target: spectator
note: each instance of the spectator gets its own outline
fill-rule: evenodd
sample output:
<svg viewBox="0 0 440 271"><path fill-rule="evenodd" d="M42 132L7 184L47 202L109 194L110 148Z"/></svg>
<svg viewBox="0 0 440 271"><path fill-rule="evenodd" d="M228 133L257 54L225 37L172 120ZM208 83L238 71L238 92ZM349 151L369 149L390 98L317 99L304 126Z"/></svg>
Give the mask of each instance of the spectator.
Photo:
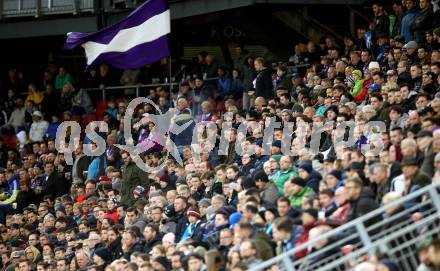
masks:
<svg viewBox="0 0 440 271"><path fill-rule="evenodd" d="M295 177L290 180L290 189L289 194L287 190L286 192L286 196L288 196L290 201L292 207L293 206L301 209L304 198L314 193L313 189L309 187L306 185L306 181L300 177Z"/></svg>
<svg viewBox="0 0 440 271"><path fill-rule="evenodd" d="M256 97L262 97L266 99L272 98L274 95L270 69L267 67L266 62L263 58L256 58L255 61L255 69L258 73L254 81L254 85L255 93Z"/></svg>
<svg viewBox="0 0 440 271"><path fill-rule="evenodd" d="M325 223L326 223L331 226L335 227L339 226L343 224L347 221L350 208L350 204L348 200L345 187L339 187L335 192L335 203L337 207L337 208L330 216L325 218Z"/></svg>
<svg viewBox="0 0 440 271"><path fill-rule="evenodd" d="M309 237L309 233L312 228L316 226L316 222L318 221L318 212L317 210L312 208L308 208L303 211L301 218L303 229L298 241L295 244L296 248L302 245L308 241ZM300 251L295 254L295 258L298 259L305 257L307 254L307 250L305 249Z"/></svg>
<svg viewBox="0 0 440 271"><path fill-rule="evenodd" d="M13 203L15 203L20 192L20 184L18 178L18 176L14 176L14 172L12 170L8 170L6 173L7 187L7 193L3 194L2 200L0 204L0 224L5 224L6 220L6 215L14 213L16 208L13 208Z"/></svg>
<svg viewBox="0 0 440 271"><path fill-rule="evenodd" d="M135 187L139 185L139 186L148 187L148 178L145 172L138 168L128 153L122 153L122 158L124 161L125 168L124 173L122 177L123 181L121 189L121 202L128 204L132 201L131 194Z"/></svg>
<svg viewBox="0 0 440 271"><path fill-rule="evenodd" d="M309 161L306 161L299 163L298 168L299 175L301 178L305 180L307 186L313 189L314 192L317 193L319 189L319 182L322 178L321 174L315 170L314 170L312 165Z"/></svg>
<svg viewBox="0 0 440 271"><path fill-rule="evenodd" d="M39 142L43 141L43 138L46 134L46 132L49 126L49 123L43 119L43 115L40 111L36 111L32 114L33 118L33 122L30 128L29 135L30 140L33 142Z"/></svg>
<svg viewBox="0 0 440 271"><path fill-rule="evenodd" d="M294 248L294 246L298 241L303 231L302 226L294 225L292 220L289 218L277 218L273 223L274 227L273 228L273 234L274 240L277 244L276 250L276 254L278 255L288 251Z"/></svg>
<svg viewBox="0 0 440 271"><path fill-rule="evenodd" d="M410 26L414 31L414 38L416 42L420 44L424 44L426 42L425 35L426 31L431 28L431 23L433 20L434 14L432 10L431 1L427 0L420 0L419 5L420 10L419 12Z"/></svg>
<svg viewBox="0 0 440 271"><path fill-rule="evenodd" d="M281 196L284 196L284 184L288 181L291 176L298 176L298 172L296 168L297 167L294 167L290 156L282 156L280 160L280 171L277 172L273 178L274 182L276 185Z"/></svg>
<svg viewBox="0 0 440 271"><path fill-rule="evenodd" d="M192 112L193 116L197 116L203 113L202 108L202 104L208 100L208 99L211 95L211 91L208 85L204 82L203 78L196 78L193 90L192 99Z"/></svg>
<svg viewBox="0 0 440 271"><path fill-rule="evenodd" d="M25 126L25 114L26 110L23 106L23 100L19 98L16 101L16 107L12 113L11 114L6 126L3 127L3 133L10 134L18 133L19 129Z"/></svg>
<svg viewBox="0 0 440 271"><path fill-rule="evenodd" d="M348 199L350 203L350 211L348 217L349 221L353 220L369 212L378 208L379 204L374 201L373 194L369 188L363 187L362 180L357 177L346 180L345 185L346 190L347 188L348 195ZM374 217L367 221L365 226L367 227L372 224L378 221L379 217Z"/></svg>
<svg viewBox="0 0 440 271"><path fill-rule="evenodd" d="M45 173L45 179L42 190L43 190L42 193L46 195L51 195L55 197L57 197L65 194L66 190L65 187L65 183L64 183L62 178L56 170L55 172L54 164L48 161L45 165L44 169Z"/></svg>
<svg viewBox="0 0 440 271"><path fill-rule="evenodd" d="M261 172L257 172L254 176L255 180L255 183L257 187L260 191L261 199L266 202L268 202L274 204L279 196L279 192L276 186L273 182L270 182L268 177L266 173L263 171L259 171Z"/></svg>
<svg viewBox="0 0 440 271"><path fill-rule="evenodd" d="M74 81L73 82L73 77L67 71L65 67L60 67L57 75L55 81L55 88L60 91L64 89L64 86L68 84L73 85Z"/></svg>
<svg viewBox="0 0 440 271"><path fill-rule="evenodd" d="M389 31L390 27L389 18L385 15L382 4L378 2L377 2L373 4L373 9L374 17L372 25L373 23L373 31L375 39L377 39L382 36L387 37L389 36Z"/></svg>
<svg viewBox="0 0 440 271"><path fill-rule="evenodd" d="M38 91L36 85L34 84L30 84L28 87L29 93L28 91L28 95L25 101L26 102L32 100L37 106L41 104L44 98L44 96L42 92Z"/></svg>
<svg viewBox="0 0 440 271"><path fill-rule="evenodd" d="M409 42L414 40L414 30L412 26L419 12L416 5L416 1L412 0L405 2L406 10L407 10L405 14L402 19L402 26L401 33L404 37L406 42Z"/></svg>
<svg viewBox="0 0 440 271"><path fill-rule="evenodd" d="M254 242L250 240L246 240L240 244L240 255L246 265L250 268L252 268L256 266L263 261L258 257L258 248Z"/></svg>
<svg viewBox="0 0 440 271"><path fill-rule="evenodd" d="M218 76L219 78L217 84L217 99L224 100L230 97L231 93L231 87L232 83L231 80L228 75L225 67L219 67L218 72Z"/></svg>

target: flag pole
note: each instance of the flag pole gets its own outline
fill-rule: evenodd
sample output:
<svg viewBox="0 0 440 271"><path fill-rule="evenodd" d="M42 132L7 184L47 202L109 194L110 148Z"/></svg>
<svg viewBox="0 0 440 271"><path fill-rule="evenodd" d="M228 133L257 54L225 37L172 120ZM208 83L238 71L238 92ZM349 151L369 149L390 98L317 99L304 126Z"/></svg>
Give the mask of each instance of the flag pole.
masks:
<svg viewBox="0 0 440 271"><path fill-rule="evenodd" d="M169 82L170 86L169 87L171 93L172 90L172 82L173 84L172 77L172 61L171 56L168 57L169 73Z"/></svg>

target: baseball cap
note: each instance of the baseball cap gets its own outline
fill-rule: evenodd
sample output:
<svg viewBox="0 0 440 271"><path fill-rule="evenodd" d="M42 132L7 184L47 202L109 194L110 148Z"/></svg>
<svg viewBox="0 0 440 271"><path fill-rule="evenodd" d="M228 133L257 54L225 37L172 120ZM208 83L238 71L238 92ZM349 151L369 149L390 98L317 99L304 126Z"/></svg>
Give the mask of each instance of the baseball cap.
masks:
<svg viewBox="0 0 440 271"><path fill-rule="evenodd" d="M413 41L409 41L409 42L405 44L403 48L408 49L418 49L418 45L417 42Z"/></svg>
<svg viewBox="0 0 440 271"><path fill-rule="evenodd" d="M42 113L39 111L34 111L32 115L34 116L43 117Z"/></svg>
<svg viewBox="0 0 440 271"><path fill-rule="evenodd" d="M380 66L378 62L374 61L373 61L369 63L368 70L375 69L373 68L380 69Z"/></svg>
<svg viewBox="0 0 440 271"><path fill-rule="evenodd" d="M377 91L381 90L381 85L376 83L371 84L368 88L368 89L372 91Z"/></svg>

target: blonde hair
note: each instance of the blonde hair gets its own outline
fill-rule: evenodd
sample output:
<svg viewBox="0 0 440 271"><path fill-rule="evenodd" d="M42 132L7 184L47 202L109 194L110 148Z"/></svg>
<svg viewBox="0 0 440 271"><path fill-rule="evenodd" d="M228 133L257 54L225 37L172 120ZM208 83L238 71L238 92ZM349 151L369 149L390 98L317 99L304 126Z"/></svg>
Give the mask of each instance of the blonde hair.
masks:
<svg viewBox="0 0 440 271"><path fill-rule="evenodd" d="M266 105L266 100L262 97L257 97L255 100L255 105Z"/></svg>
<svg viewBox="0 0 440 271"><path fill-rule="evenodd" d="M35 263L40 260L39 259L41 255L40 251L35 247L34 246L30 246L25 249L25 256L29 251L32 252L34 255L32 261L34 263Z"/></svg>
<svg viewBox="0 0 440 271"><path fill-rule="evenodd" d="M386 194L385 194L382 200L383 204L386 200L387 203L389 203L393 202L401 198L403 196L400 193L396 192L390 192Z"/></svg>

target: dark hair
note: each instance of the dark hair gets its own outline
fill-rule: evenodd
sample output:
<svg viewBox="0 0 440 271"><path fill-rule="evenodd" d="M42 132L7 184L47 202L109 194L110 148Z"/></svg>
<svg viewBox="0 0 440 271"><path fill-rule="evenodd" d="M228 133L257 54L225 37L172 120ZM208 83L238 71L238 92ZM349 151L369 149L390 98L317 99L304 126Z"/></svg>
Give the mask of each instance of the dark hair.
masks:
<svg viewBox="0 0 440 271"><path fill-rule="evenodd" d="M323 189L321 192L320 190L320 194L324 194L329 196L330 197L334 197L334 193L332 189L329 188L325 188L327 189Z"/></svg>
<svg viewBox="0 0 440 271"><path fill-rule="evenodd" d="M383 72L382 72L378 71L380 72L376 72L372 75L375 76L376 76L376 75L380 77L380 78L384 78L385 77Z"/></svg>
<svg viewBox="0 0 440 271"><path fill-rule="evenodd" d="M255 206L251 204L247 204L245 207L245 210L250 212L254 214L258 213L258 208Z"/></svg>
<svg viewBox="0 0 440 271"><path fill-rule="evenodd" d="M393 111L394 111L401 115L403 112L402 108L400 107L402 106L397 105L393 105L392 107L391 105L390 112Z"/></svg>
<svg viewBox="0 0 440 271"><path fill-rule="evenodd" d="M371 95L370 93L370 98L374 98L372 97L377 98L381 103L383 100L383 96L379 93L372 93Z"/></svg>
<svg viewBox="0 0 440 271"><path fill-rule="evenodd" d="M288 198L286 197L280 197L279 199L278 197L277 203L285 202L286 203L290 206L291 204Z"/></svg>
<svg viewBox="0 0 440 271"><path fill-rule="evenodd" d="M277 229L278 231L289 232L289 234L292 230L293 224L294 224L292 219L288 217L279 217L281 218L276 218L273 222L273 227Z"/></svg>
<svg viewBox="0 0 440 271"><path fill-rule="evenodd" d="M127 212L134 212L137 216L139 214L138 210L136 209L138 208L136 208L132 206L133 207L129 207L126 211Z"/></svg>
<svg viewBox="0 0 440 271"><path fill-rule="evenodd" d="M238 172L239 170L239 168L235 165L229 165L225 168L228 169L232 169L235 171L233 172Z"/></svg>
<svg viewBox="0 0 440 271"><path fill-rule="evenodd" d="M159 233L159 229L158 225L157 225L153 223L150 223L145 226L148 227L153 231L157 233Z"/></svg>

